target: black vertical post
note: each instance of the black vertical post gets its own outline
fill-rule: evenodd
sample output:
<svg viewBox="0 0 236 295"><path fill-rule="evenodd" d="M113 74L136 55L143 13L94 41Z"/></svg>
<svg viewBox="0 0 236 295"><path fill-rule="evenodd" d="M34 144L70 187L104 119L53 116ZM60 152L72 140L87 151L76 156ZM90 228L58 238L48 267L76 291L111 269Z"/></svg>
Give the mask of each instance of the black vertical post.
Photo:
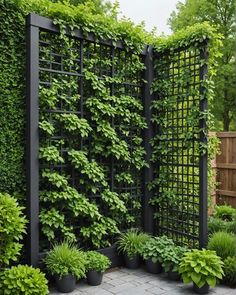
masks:
<svg viewBox="0 0 236 295"><path fill-rule="evenodd" d="M27 257L27 263L34 266L38 265L39 251L39 165L38 158L39 140L38 123L39 115L38 96L39 76L38 72L39 64L39 28L31 25L33 15L29 15L27 18L27 60L27 132L27 146L26 161L27 193L27 209L28 225L26 249Z"/></svg>
<svg viewBox="0 0 236 295"><path fill-rule="evenodd" d="M150 45L147 49L147 53L144 58L145 69L145 73L144 78L146 81L143 93L144 111L144 116L146 120L148 127L144 132L144 145L146 153L145 160L150 166L144 169L144 177L143 200L142 204L143 212L143 227L144 231L153 234L154 227L153 216L153 208L148 204L152 196L152 192L148 188L148 184L153 178L153 168L150 162L152 151L150 141L153 137L153 132L151 118L151 105L152 101L151 88L152 83L154 74L153 61L153 50Z"/></svg>
<svg viewBox="0 0 236 295"><path fill-rule="evenodd" d="M207 149L206 152L200 154L199 167L199 173L200 178L199 181L199 188L200 192L199 199L200 197L199 204L199 244L200 248L206 247L207 243L207 225L208 203L208 165L207 161L208 161ZM203 83L207 78L207 73L208 69L207 65L208 57L207 45L205 48L201 49L200 54L200 59L202 64L200 68L200 112L206 111L208 106L207 105L206 88ZM207 145L207 126L205 118L200 118L199 124L200 128L200 144Z"/></svg>

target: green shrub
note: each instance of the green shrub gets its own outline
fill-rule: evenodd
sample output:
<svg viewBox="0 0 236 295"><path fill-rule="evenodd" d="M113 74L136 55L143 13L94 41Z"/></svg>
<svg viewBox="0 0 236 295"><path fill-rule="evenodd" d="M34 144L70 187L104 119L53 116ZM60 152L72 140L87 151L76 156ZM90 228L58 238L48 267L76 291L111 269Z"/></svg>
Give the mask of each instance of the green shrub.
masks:
<svg viewBox="0 0 236 295"><path fill-rule="evenodd" d="M18 265L4 271L2 274L0 282L0 294L9 295L45 295L49 294L47 283L47 279L46 279L44 274L38 269L30 266L24 265Z"/></svg>
<svg viewBox="0 0 236 295"><path fill-rule="evenodd" d="M236 257L229 257L224 260L224 275L223 282L227 285L234 287L236 286Z"/></svg>
<svg viewBox="0 0 236 295"><path fill-rule="evenodd" d="M225 231L225 221L222 220L218 218L216 218L212 216L210 216L208 220L208 230L209 234L210 234L220 231Z"/></svg>
<svg viewBox="0 0 236 295"><path fill-rule="evenodd" d="M85 258L85 254L77 248L77 247L70 243L65 241L63 243L55 245L53 249L49 252L45 259L45 263L48 270L51 274L57 276L61 277L69 274L73 275L78 279L85 277L85 265L86 263Z"/></svg>
<svg viewBox="0 0 236 295"><path fill-rule="evenodd" d="M180 263L179 272L182 275L183 281L186 284L190 283L191 281L197 285L200 288L207 283L209 286L214 287L218 281L222 279L223 275L223 263L220 257L218 257L214 251L204 249L202 250L197 250L195 249L190 252L186 252L182 258Z"/></svg>
<svg viewBox="0 0 236 295"><path fill-rule="evenodd" d="M86 261L86 271L94 270L103 272L107 269L108 269L111 264L111 262L109 258L102 254L97 252L98 251L89 251L85 253Z"/></svg>
<svg viewBox="0 0 236 295"><path fill-rule="evenodd" d="M171 246L174 247L174 241L165 236L161 236L163 237L154 237L149 239L143 246L141 252L142 256L145 260L150 259L155 263L157 262L157 261L162 263L163 261L162 256L163 256L165 251L169 251L166 249L169 249Z"/></svg>
<svg viewBox="0 0 236 295"><path fill-rule="evenodd" d="M228 205L224 205L220 206L216 206L215 211L215 212L214 216L223 220L228 221L236 220L236 209Z"/></svg>
<svg viewBox="0 0 236 295"><path fill-rule="evenodd" d="M19 256L22 245L20 241L23 237L23 233L25 233L26 220L22 213L23 208L19 206L16 200L9 195L5 193L0 193L0 268L9 265L10 261L16 261L18 256Z"/></svg>
<svg viewBox="0 0 236 295"><path fill-rule="evenodd" d="M118 238L117 245L118 250L124 253L130 258L134 257L136 255L141 254L143 244L149 239L150 239L150 236L147 234L140 232L139 231L135 229L132 229L124 233L121 233L120 237Z"/></svg>
<svg viewBox="0 0 236 295"><path fill-rule="evenodd" d="M227 223L226 228L226 232L228 232L236 234L236 220L228 222Z"/></svg>
<svg viewBox="0 0 236 295"><path fill-rule="evenodd" d="M230 221L226 221L219 218L213 217L209 217L208 224L208 230L210 234L220 231L222 231L230 233L236 233L236 220Z"/></svg>
<svg viewBox="0 0 236 295"><path fill-rule="evenodd" d="M217 255L220 257L224 260L229 256L233 257L236 253L236 239L234 235L229 233L221 232L215 232L210 238L208 244L208 249L216 251Z"/></svg>

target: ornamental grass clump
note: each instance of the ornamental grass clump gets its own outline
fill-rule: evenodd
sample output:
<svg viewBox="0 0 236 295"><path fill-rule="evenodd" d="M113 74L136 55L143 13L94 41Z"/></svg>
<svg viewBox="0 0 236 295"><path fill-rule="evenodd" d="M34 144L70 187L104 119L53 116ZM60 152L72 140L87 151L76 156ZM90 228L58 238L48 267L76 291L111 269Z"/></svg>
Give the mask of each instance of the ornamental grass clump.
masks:
<svg viewBox="0 0 236 295"><path fill-rule="evenodd" d="M118 238L117 245L118 250L124 254L125 254L130 258L132 258L137 255L140 255L142 250L143 244L147 242L150 238L151 237L147 234L139 231L135 229L132 229L124 233L121 233L120 237Z"/></svg>
<svg viewBox="0 0 236 295"><path fill-rule="evenodd" d="M51 274L60 278L67 275L72 275L78 279L85 277L85 267L86 263L85 258L85 254L75 246L71 243L65 241L60 244L56 244L53 248L48 254L45 259L45 263L48 270Z"/></svg>
<svg viewBox="0 0 236 295"><path fill-rule="evenodd" d="M232 287L236 287L236 257L229 257L224 260L224 274L223 283L227 285Z"/></svg>
<svg viewBox="0 0 236 295"><path fill-rule="evenodd" d="M217 284L217 282L223 278L223 263L220 257L216 255L215 251L207 250L206 249L200 250L195 249L185 253L181 260L179 269L179 273L182 275L183 281L186 284L193 282L199 289L206 285L213 287Z"/></svg>
<svg viewBox="0 0 236 295"><path fill-rule="evenodd" d="M229 233L221 232L215 232L210 238L208 244L208 249L216 251L216 254L222 258L222 260L224 260L228 257L232 257L236 255L236 239L235 235Z"/></svg>
<svg viewBox="0 0 236 295"><path fill-rule="evenodd" d="M0 294L5 295L21 295L25 294L30 295L45 295L49 294L48 286L47 284L48 282L43 273L38 269L30 266L24 265L18 265L6 270L1 274L0 285Z"/></svg>

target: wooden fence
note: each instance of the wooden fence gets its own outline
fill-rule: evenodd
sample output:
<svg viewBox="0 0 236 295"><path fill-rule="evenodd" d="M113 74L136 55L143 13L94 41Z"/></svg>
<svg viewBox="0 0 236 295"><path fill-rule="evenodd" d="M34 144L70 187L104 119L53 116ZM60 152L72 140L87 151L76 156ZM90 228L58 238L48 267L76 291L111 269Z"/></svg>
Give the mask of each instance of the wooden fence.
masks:
<svg viewBox="0 0 236 295"><path fill-rule="evenodd" d="M219 132L215 134L217 135L221 142L220 145L220 149L221 153L216 156L215 166L217 170L217 182L220 182L216 192L216 200L217 204L222 204L226 203L236 208L236 132Z"/></svg>

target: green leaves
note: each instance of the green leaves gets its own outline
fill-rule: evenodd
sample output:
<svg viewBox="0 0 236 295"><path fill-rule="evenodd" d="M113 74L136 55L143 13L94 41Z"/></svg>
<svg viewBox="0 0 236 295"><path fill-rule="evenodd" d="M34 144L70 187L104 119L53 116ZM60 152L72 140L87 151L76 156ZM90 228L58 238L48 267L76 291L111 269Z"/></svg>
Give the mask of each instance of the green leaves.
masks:
<svg viewBox="0 0 236 295"><path fill-rule="evenodd" d="M219 279L222 279L223 273L223 263L220 258L216 254L214 251L204 249L202 250L198 250L194 249L194 250L185 253L180 262L179 272L182 276L184 283L188 283L192 281L200 288L207 283L211 286L214 287Z"/></svg>
<svg viewBox="0 0 236 295"><path fill-rule="evenodd" d="M95 270L99 272L103 272L107 269L108 269L111 264L111 262L109 258L102 254L95 251L88 251L85 253L86 265L86 271Z"/></svg>
<svg viewBox="0 0 236 295"><path fill-rule="evenodd" d="M64 161L64 160L55 146L50 146L46 147L41 147L39 150L39 157L40 159L44 159L49 162L59 163L63 163Z"/></svg>
<svg viewBox="0 0 236 295"><path fill-rule="evenodd" d="M83 118L79 118L76 114L61 114L56 116L56 118L64 124L64 128L69 131L79 131L81 135L81 137L87 137L92 130L92 129L89 125L87 120Z"/></svg>
<svg viewBox="0 0 236 295"><path fill-rule="evenodd" d="M26 233L25 227L26 229L26 219L22 212L23 208L19 206L16 200L7 194L0 193L0 237L1 235L0 242L0 268L3 268L10 264L11 261L16 261L19 255L23 245L19 242L23 239L23 235Z"/></svg>
<svg viewBox="0 0 236 295"><path fill-rule="evenodd" d="M165 236L161 236L163 237L153 237L147 240L145 244L142 245L141 253L143 258L146 260L148 259L152 259L154 263L158 261L158 262L163 263L164 261L164 257L168 254L170 247L174 247L174 243L172 240ZM167 263L167 258L166 261Z"/></svg>
<svg viewBox="0 0 236 295"><path fill-rule="evenodd" d="M48 282L44 275L40 270L40 269L25 265L18 265L5 270L3 272L1 275L0 286L0 294L9 295L15 294L16 295L24 294L31 295L48 295L49 293L47 284ZM4 291L4 293L1 292Z"/></svg>

